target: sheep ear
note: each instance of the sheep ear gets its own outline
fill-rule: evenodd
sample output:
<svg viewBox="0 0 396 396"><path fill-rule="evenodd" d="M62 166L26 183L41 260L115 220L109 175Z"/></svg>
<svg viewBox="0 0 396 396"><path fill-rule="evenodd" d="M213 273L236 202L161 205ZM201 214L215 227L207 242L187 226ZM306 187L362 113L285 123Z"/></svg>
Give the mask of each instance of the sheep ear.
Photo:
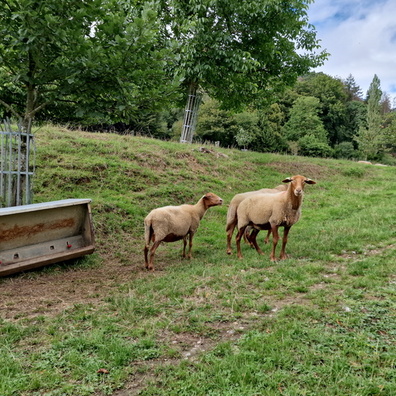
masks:
<svg viewBox="0 0 396 396"><path fill-rule="evenodd" d="M292 182L292 178L287 178L282 181L284 183L288 183Z"/></svg>
<svg viewBox="0 0 396 396"><path fill-rule="evenodd" d="M310 179L306 179L305 182L305 183L310 184L316 184L316 182Z"/></svg>

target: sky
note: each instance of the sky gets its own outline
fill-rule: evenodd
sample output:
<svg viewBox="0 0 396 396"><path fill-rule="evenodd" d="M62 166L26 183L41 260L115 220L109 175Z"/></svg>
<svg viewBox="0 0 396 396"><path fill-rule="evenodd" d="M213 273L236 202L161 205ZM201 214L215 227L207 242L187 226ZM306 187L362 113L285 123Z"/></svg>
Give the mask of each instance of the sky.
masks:
<svg viewBox="0 0 396 396"><path fill-rule="evenodd" d="M396 97L396 0L315 0L315 3L311 4L308 12L309 22L314 25L317 32L317 37L320 41L321 48L331 54L325 64L313 71L322 72L333 77L338 77L345 79L351 74L365 97L375 74L380 78L382 91L387 93L394 101Z"/></svg>

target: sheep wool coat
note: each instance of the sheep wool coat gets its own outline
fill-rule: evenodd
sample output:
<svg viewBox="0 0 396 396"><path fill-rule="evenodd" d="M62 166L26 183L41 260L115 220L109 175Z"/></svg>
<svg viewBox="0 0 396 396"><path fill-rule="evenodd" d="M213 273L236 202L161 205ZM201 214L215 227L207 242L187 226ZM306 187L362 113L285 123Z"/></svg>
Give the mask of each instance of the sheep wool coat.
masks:
<svg viewBox="0 0 396 396"><path fill-rule="evenodd" d="M282 226L290 226L296 223L299 219L301 215L301 204L302 196L298 197L294 196L291 201L288 195L290 191L286 191L275 194L265 194L255 195L244 200L240 204L238 208L238 228L248 225L254 224L257 228L269 229L271 224Z"/></svg>

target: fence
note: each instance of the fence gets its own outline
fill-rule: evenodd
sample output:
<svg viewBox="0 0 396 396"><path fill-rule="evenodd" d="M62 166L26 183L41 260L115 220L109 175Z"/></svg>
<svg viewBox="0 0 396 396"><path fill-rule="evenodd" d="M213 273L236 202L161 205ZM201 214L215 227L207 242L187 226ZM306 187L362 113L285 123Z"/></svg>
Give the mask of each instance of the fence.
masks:
<svg viewBox="0 0 396 396"><path fill-rule="evenodd" d="M35 165L35 151L33 135L24 131L20 124L14 129L9 121L4 121L0 126L0 208L3 207L17 206L32 203L32 193L31 188Z"/></svg>

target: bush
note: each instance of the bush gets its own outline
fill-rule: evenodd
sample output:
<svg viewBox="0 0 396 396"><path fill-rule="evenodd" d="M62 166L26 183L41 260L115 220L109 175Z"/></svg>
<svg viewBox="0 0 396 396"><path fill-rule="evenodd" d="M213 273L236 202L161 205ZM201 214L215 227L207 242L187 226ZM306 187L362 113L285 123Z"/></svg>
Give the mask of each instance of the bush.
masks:
<svg viewBox="0 0 396 396"><path fill-rule="evenodd" d="M335 158L344 159L355 159L359 157L359 153L355 150L353 143L345 141L339 144L334 147L334 156Z"/></svg>
<svg viewBox="0 0 396 396"><path fill-rule="evenodd" d="M299 150L298 154L305 156L316 157L333 157L333 149L326 143L320 140L316 137L311 135L306 135L298 140L299 146Z"/></svg>

